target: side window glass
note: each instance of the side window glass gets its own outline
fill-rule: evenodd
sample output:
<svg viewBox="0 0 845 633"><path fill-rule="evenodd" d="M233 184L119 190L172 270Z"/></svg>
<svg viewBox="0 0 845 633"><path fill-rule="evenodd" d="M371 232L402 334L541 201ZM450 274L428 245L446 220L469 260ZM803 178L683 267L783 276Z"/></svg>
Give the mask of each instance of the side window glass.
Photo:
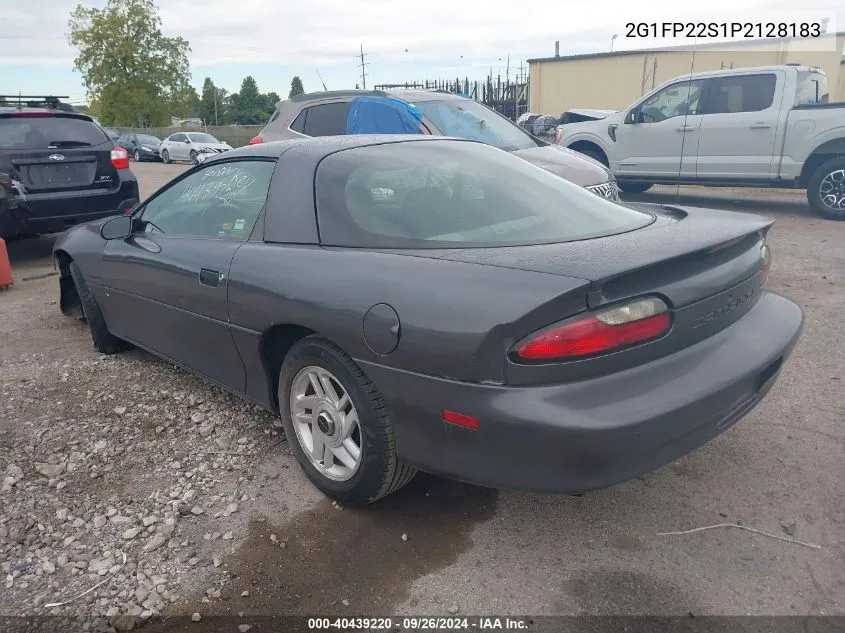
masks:
<svg viewBox="0 0 845 633"><path fill-rule="evenodd" d="M187 138L185 134L178 133L171 136L170 139L173 142L184 142Z"/></svg>
<svg viewBox="0 0 845 633"><path fill-rule="evenodd" d="M668 86L643 102L640 107L641 119L644 123L657 122L679 116L699 114L699 103L703 92L704 80L686 81Z"/></svg>
<svg viewBox="0 0 845 633"><path fill-rule="evenodd" d="M347 102L336 102L308 107L308 112L304 127L304 134L313 137L335 135L346 135L348 113L350 104Z"/></svg>
<svg viewBox="0 0 845 633"><path fill-rule="evenodd" d="M715 80L708 101L705 114L725 113L754 112L767 109L772 105L776 86L776 78L775 74L744 75L724 77Z"/></svg>
<svg viewBox="0 0 845 633"><path fill-rule="evenodd" d="M212 237L247 240L266 201L271 178L276 165L275 161L236 161L210 164L176 183L148 202L140 216L140 225L143 232L150 235Z"/></svg>
<svg viewBox="0 0 845 633"><path fill-rule="evenodd" d="M293 130L300 133L304 133L307 114L309 108L304 108L299 114L293 122L290 127Z"/></svg>

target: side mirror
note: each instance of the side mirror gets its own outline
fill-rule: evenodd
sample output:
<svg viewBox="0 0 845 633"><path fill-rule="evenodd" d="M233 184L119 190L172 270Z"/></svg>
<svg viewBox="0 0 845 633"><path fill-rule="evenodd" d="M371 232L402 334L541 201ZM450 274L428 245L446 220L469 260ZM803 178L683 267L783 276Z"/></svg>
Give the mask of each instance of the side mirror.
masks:
<svg viewBox="0 0 845 633"><path fill-rule="evenodd" d="M132 234L133 218L128 215L122 215L113 218L104 223L101 228L101 237L106 240L125 239Z"/></svg>
<svg viewBox="0 0 845 633"><path fill-rule="evenodd" d="M186 144L190 144L191 140L190 142L190 139L187 139L183 142Z"/></svg>
<svg viewBox="0 0 845 633"><path fill-rule="evenodd" d="M627 113L625 119L625 124L634 124L640 122L640 113L638 108L634 108Z"/></svg>

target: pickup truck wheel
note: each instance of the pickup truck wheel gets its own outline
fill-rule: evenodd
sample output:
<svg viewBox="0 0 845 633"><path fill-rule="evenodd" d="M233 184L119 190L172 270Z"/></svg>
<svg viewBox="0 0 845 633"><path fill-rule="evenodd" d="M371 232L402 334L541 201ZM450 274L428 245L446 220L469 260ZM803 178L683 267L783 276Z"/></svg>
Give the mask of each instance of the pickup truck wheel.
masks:
<svg viewBox="0 0 845 633"><path fill-rule="evenodd" d="M313 484L328 496L349 505L367 505L401 488L413 478L417 470L398 460L393 428L382 396L375 386L349 356L333 343L315 334L300 340L286 355L280 371L278 394L281 419L290 449Z"/></svg>
<svg viewBox="0 0 845 633"><path fill-rule="evenodd" d="M103 316L92 295L76 262L71 262L69 268L80 302L85 319L88 323L95 349L102 354L110 355L129 349L132 345L114 336L109 331Z"/></svg>
<svg viewBox="0 0 845 633"><path fill-rule="evenodd" d="M845 157L834 157L821 165L812 173L807 186L807 196L811 207L821 216L833 220L845 221Z"/></svg>
<svg viewBox="0 0 845 633"><path fill-rule="evenodd" d="M624 181L620 180L617 183L620 190L626 193L643 193L649 190L654 185L651 183Z"/></svg>

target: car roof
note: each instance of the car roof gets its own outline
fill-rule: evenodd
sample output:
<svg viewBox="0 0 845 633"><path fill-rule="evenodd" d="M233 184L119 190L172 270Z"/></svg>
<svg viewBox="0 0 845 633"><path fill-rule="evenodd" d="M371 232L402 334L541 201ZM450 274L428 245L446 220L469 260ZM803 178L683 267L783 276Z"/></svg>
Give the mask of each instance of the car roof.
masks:
<svg viewBox="0 0 845 633"><path fill-rule="evenodd" d="M439 90L397 88L385 90L348 90L316 92L300 94L288 100L281 100L279 104L287 102L299 104L346 98L354 98L364 96L394 97L406 101L423 101L463 99L464 97L450 92Z"/></svg>
<svg viewBox="0 0 845 633"><path fill-rule="evenodd" d="M217 161L234 158L247 157L277 158L290 149L296 147L312 156L319 155L324 156L347 149L359 147L411 142L478 142L468 139L440 136L418 135L391 135L352 135L313 137L307 137L276 141L240 147L215 156L206 162Z"/></svg>

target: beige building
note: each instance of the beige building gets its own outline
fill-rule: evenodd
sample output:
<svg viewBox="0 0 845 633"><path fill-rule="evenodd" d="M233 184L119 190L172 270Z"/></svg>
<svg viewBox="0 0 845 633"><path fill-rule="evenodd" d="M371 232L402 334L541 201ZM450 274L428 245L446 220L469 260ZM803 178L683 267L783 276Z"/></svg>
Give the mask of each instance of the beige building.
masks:
<svg viewBox="0 0 845 633"><path fill-rule="evenodd" d="M588 108L621 110L662 82L688 73L734 68L797 63L820 67L829 77L830 101L845 101L845 59L842 52L845 47L845 31L827 36L836 39L836 47L826 51L802 50L801 40L753 40L739 45L735 43L698 45L693 57L693 46L552 57L529 60L529 111L558 116L569 108Z"/></svg>

